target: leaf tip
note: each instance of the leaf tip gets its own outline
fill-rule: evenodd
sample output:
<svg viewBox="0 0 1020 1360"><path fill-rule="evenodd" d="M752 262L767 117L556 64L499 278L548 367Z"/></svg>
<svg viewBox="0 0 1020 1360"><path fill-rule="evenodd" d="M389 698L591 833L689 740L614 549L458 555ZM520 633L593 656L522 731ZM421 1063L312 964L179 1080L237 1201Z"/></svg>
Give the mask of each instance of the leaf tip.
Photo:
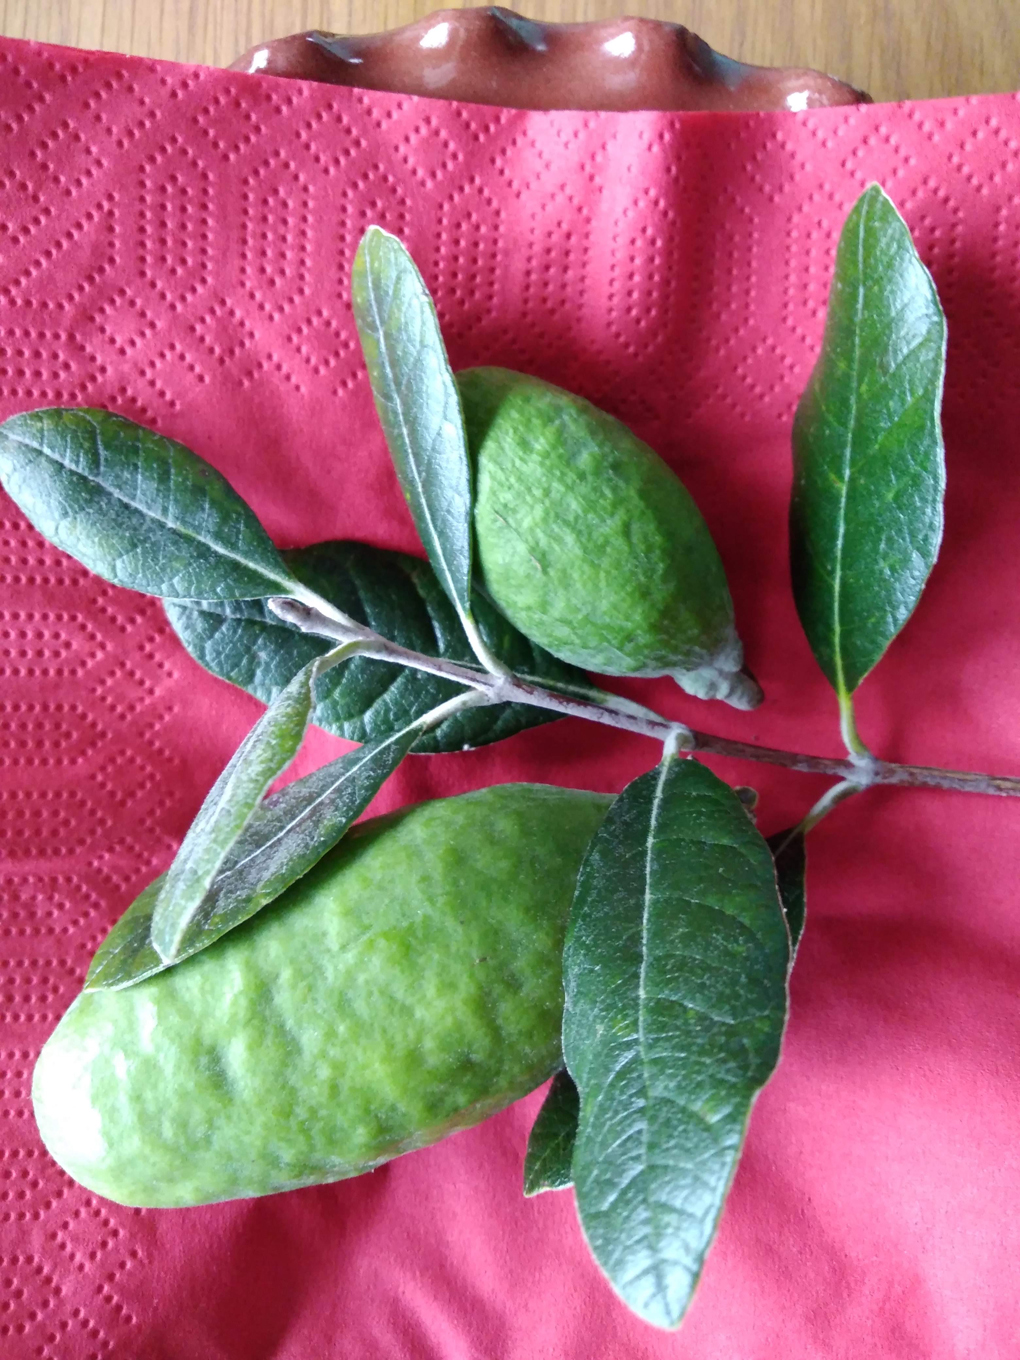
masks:
<svg viewBox="0 0 1020 1360"><path fill-rule="evenodd" d="M358 255L370 247L373 242L389 235L382 227L377 224L373 223L366 228L361 237L357 249Z"/></svg>
<svg viewBox="0 0 1020 1360"><path fill-rule="evenodd" d="M372 223L366 228L359 242L355 255L355 264L365 261L367 256L381 249L396 250L409 257L409 252L399 237L377 224Z"/></svg>

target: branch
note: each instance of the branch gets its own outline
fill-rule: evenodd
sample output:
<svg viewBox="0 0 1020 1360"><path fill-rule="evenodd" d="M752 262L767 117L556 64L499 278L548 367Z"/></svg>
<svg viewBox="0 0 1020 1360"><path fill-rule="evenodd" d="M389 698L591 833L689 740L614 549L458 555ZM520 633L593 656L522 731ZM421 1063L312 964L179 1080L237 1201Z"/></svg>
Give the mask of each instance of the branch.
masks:
<svg viewBox="0 0 1020 1360"><path fill-rule="evenodd" d="M485 693L487 703L517 702L596 722L664 742L670 741L687 753L699 752L777 765L788 769L831 776L862 788L877 785L931 788L1020 798L1020 778L891 763L873 757L831 758L795 753L704 733L666 719L621 697L606 695L605 701L581 698L559 690L538 685L514 675L497 675L456 662L427 656L395 644L363 625L340 623L310 605L278 596L267 601L271 610L285 622L303 632L345 643L359 641L359 655L430 673Z"/></svg>
<svg viewBox="0 0 1020 1360"><path fill-rule="evenodd" d="M565 716L580 717L647 736L661 742L672 739L682 751L694 750L693 735L682 723L672 722L622 697L605 694L602 699L583 697L568 690L546 687L512 674L496 674L465 664L417 653L385 638L364 626L339 624L316 609L288 598L277 597L268 600L269 608L282 620L301 631L344 643L359 642L359 656L401 665L435 675L484 693L488 704L516 702L550 710Z"/></svg>

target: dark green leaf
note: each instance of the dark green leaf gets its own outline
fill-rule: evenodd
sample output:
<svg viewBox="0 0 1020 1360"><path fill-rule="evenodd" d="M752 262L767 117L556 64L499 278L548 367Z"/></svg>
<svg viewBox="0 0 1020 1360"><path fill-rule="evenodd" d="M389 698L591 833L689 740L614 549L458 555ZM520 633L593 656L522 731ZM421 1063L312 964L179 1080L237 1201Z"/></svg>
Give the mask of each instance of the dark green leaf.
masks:
<svg viewBox="0 0 1020 1360"><path fill-rule="evenodd" d="M432 299L411 256L398 239L374 225L365 232L355 256L352 277L353 310L381 425L420 537L442 587L463 618L470 619L472 551L471 524L471 474L459 393L450 367Z"/></svg>
<svg viewBox="0 0 1020 1360"><path fill-rule="evenodd" d="M637 779L617 798L582 863L564 952L564 1055L582 1101L572 1167L578 1211L590 1248L621 1298L646 1321L665 1328L679 1325L698 1279L737 1163L753 1101L777 1063L786 1014L789 938L779 902L771 854L734 792L696 761L667 757L659 768Z"/></svg>
<svg viewBox="0 0 1020 1360"><path fill-rule="evenodd" d="M131 421L98 409L48 409L17 415L0 425L0 482L44 537L114 584L159 596L217 600L287 594L295 582L254 513L215 469L181 445Z"/></svg>
<svg viewBox="0 0 1020 1360"><path fill-rule="evenodd" d="M210 888L183 933L178 952L178 961L202 950L281 895L337 843L365 809L413 743L421 728L411 727L402 732L362 746L289 785L262 802L230 850ZM94 958L86 979L86 990L119 989L172 965L165 964L150 942L153 911L165 874L148 887L115 925Z"/></svg>
<svg viewBox="0 0 1020 1360"><path fill-rule="evenodd" d="M284 554L287 565L301 582L356 620L403 646L428 655L471 664L475 658L457 616L428 563L417 558L352 542L326 542ZM330 643L287 626L259 600L230 603L165 604L168 617L190 654L208 669L269 703L304 664L329 650ZM398 730L459 692L456 685L427 674L356 657L326 673L318 683L314 722L326 731L361 743ZM582 674L526 640L477 592L473 595L477 623L487 646L516 674L590 700L604 697ZM418 742L415 753L447 752L485 745L556 718L555 713L520 704L473 708L448 719Z"/></svg>
<svg viewBox="0 0 1020 1360"><path fill-rule="evenodd" d="M524 1167L524 1193L527 1198L546 1191L568 1188L572 1183L571 1165L579 1110L579 1098L575 1083L567 1071L560 1071L554 1078L530 1135Z"/></svg>
<svg viewBox="0 0 1020 1360"><path fill-rule="evenodd" d="M293 760L305 736L313 704L312 689L317 662L311 662L302 669L255 724L210 791L194 820L170 868L153 913L151 940L161 958L169 964L178 961L183 942L228 854L255 813L269 786Z"/></svg>
<svg viewBox="0 0 1020 1360"><path fill-rule="evenodd" d="M843 702L884 653L915 607L938 553L942 534L945 473L940 417L946 342L945 321L931 277L918 256L905 223L880 187L872 184L852 209L840 237L822 351L797 411L794 429L794 482L791 515L792 578L799 616L816 658Z"/></svg>
<svg viewBox="0 0 1020 1360"><path fill-rule="evenodd" d="M785 913L791 939L791 953L795 954L803 931L806 914L806 837L794 827L767 838L767 843L774 857L780 899Z"/></svg>

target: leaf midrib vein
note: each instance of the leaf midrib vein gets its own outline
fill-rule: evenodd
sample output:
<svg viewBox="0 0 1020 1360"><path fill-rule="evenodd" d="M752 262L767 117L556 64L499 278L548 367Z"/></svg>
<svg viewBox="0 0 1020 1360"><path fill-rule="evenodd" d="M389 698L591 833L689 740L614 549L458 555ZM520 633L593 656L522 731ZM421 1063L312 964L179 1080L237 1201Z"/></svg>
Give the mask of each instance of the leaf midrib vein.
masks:
<svg viewBox="0 0 1020 1360"><path fill-rule="evenodd" d="M642 1152L641 1165L646 1168L649 1163L649 1139L650 1121L648 1115L650 1096L648 1077L649 1065L646 1044L645 1010L647 990L649 916L651 909L651 881L653 853L666 780L674 757L670 756L661 763L652 804L645 850L641 938L641 963L638 986L638 1045L641 1058L641 1070L645 1115L642 1133ZM642 1187L650 1224L655 1220L655 1210L646 1182ZM656 1290L661 1296L665 1291L665 1282L656 1263L655 1276Z"/></svg>
<svg viewBox="0 0 1020 1360"><path fill-rule="evenodd" d="M854 437L857 423L857 388L860 359L860 337L863 308L863 295L864 243L868 204L865 200L862 210L857 242L857 279L851 362L848 366L850 381L849 412L846 437L841 459L842 482L838 505L835 568L833 576L833 650L838 692L842 697L846 692L846 687L841 640L841 611L840 594L842 586L843 551L846 529L846 514Z"/></svg>

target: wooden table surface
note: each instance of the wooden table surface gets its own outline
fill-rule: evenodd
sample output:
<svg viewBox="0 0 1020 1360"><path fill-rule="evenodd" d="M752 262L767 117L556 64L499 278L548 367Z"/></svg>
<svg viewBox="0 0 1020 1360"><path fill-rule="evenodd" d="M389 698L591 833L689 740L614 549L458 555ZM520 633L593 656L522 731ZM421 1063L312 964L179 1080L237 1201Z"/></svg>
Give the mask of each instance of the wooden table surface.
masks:
<svg viewBox="0 0 1020 1360"><path fill-rule="evenodd" d="M827 70L885 100L1011 90L1020 87L1020 28L1014 0L517 0L516 9L533 17L565 22L630 14L677 21L689 26L722 53L753 63L801 65ZM368 32L397 26L443 6L430 0L0 0L0 34L191 62L224 65L257 41L311 28L342 32Z"/></svg>

